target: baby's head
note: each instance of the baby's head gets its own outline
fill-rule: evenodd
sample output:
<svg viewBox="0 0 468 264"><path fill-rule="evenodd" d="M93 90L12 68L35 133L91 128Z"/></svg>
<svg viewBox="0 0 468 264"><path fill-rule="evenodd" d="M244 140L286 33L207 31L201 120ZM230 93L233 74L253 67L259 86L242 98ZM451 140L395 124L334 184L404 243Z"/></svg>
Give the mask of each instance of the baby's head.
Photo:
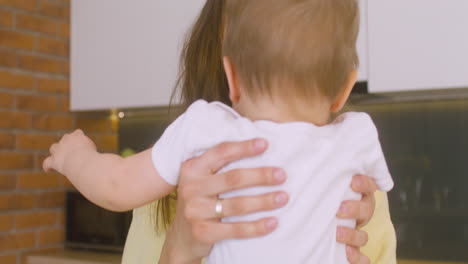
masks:
<svg viewBox="0 0 468 264"><path fill-rule="evenodd" d="M356 79L356 70L359 63L356 48L356 43L359 27L359 10L357 0L228 0L226 8L226 28L223 41L223 50L224 62L230 88L230 97L234 105L241 96L247 96L253 100L266 96L283 100L308 100L312 102L327 101L332 112L339 111L345 102Z"/></svg>

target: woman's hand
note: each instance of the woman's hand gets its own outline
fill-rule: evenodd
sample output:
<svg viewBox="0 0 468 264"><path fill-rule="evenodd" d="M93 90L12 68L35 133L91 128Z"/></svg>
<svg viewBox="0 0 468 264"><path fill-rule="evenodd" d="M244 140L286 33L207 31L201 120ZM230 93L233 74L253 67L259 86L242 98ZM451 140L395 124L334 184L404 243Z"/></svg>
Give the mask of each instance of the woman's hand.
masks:
<svg viewBox="0 0 468 264"><path fill-rule="evenodd" d="M359 201L344 201L341 205L337 217L345 219L357 219L357 229L352 229L344 227L338 227L337 234L337 241L347 245L347 253L348 261L352 264L366 264L371 262L368 257L361 254L358 248L365 246L368 240L368 236L367 233L359 229L367 224L373 216L375 205L374 193L378 189L373 179L362 175L358 175L353 178L351 186L354 191L357 192L362 193L362 199Z"/></svg>
<svg viewBox="0 0 468 264"><path fill-rule="evenodd" d="M265 140L257 139L243 142L224 143L208 151L201 156L190 160L184 163L181 170L175 219L169 228L161 257L159 263L200 263L201 259L209 254L214 243L226 239L239 239L256 237L265 235L273 231L277 226L277 219L272 217L259 220L254 222L222 223L216 215L215 209L218 195L230 191L255 186L279 185L285 182L286 174L282 169L274 168L264 168L235 170L217 174L218 170L231 162L261 154L268 148ZM282 191L250 197L237 197L222 200L223 216L231 216L242 215L254 212L272 210L286 205L288 201L288 195Z"/></svg>

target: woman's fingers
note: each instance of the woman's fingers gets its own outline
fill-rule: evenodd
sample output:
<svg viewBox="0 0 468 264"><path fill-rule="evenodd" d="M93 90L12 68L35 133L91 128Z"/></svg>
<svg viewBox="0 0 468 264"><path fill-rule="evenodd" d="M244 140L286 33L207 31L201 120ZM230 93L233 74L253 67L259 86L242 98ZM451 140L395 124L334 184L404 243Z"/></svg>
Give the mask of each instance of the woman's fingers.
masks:
<svg viewBox="0 0 468 264"><path fill-rule="evenodd" d="M223 215L227 217L230 216L238 216L247 214L255 212L267 211L279 208L285 206L289 200L289 196L284 192L278 192L274 193L270 193L258 196L248 197L237 197L226 199L222 201L223 207Z"/></svg>
<svg viewBox="0 0 468 264"><path fill-rule="evenodd" d="M362 175L355 175L352 180L351 186L354 191L359 193L368 194L372 194L378 189L376 184L374 180L372 178Z"/></svg>
<svg viewBox="0 0 468 264"><path fill-rule="evenodd" d="M345 227L338 227L336 237L337 242L339 242L345 244L349 246L360 247L362 247L366 245L368 241L368 236L366 232L360 230L356 230L351 228Z"/></svg>
<svg viewBox="0 0 468 264"><path fill-rule="evenodd" d="M267 141L263 139L255 139L246 141L238 142L229 142L223 143L209 150L200 157L197 163L202 169L208 173L214 173L226 165L231 162L250 157L256 156L262 153L267 149L268 145Z"/></svg>
<svg viewBox="0 0 468 264"><path fill-rule="evenodd" d="M195 239L207 244L211 244L228 239L245 239L263 236L270 233L275 230L278 225L277 218L266 218L251 222L222 223L220 222L211 222L203 221L196 223L192 226L192 233Z"/></svg>
<svg viewBox="0 0 468 264"><path fill-rule="evenodd" d="M358 201L344 201L341 205L337 214L337 218L348 219L353 219L357 220L358 227L363 225L363 224L368 222L371 218L374 212L375 203L373 195L364 195L362 199Z"/></svg>
<svg viewBox="0 0 468 264"><path fill-rule="evenodd" d="M255 196L245 196L228 198L221 201L222 207L223 217L238 216L256 212L273 210L282 207L287 204L289 197L285 192L276 192ZM216 205L216 199L200 198L188 201L185 210L185 217L190 220L211 219L217 218L215 209Z"/></svg>
<svg viewBox="0 0 468 264"><path fill-rule="evenodd" d="M281 184L286 181L286 174L283 169L275 168L257 168L255 169L238 169L219 174L214 177L212 177L210 181L206 183L204 188L208 195L216 195L230 191L249 187L260 186L268 186Z"/></svg>
<svg viewBox="0 0 468 264"><path fill-rule="evenodd" d="M347 258L350 263L351 264L370 264L370 259L362 254L360 252L357 248L353 247L347 246L346 251L347 254Z"/></svg>
<svg viewBox="0 0 468 264"><path fill-rule="evenodd" d="M357 227L361 227L366 225L371 219L374 213L375 207L375 200L374 193L377 189L377 186L374 180L369 177L362 175L357 175L353 177L351 185L352 189L355 191L363 194L361 201L344 201L341 205L336 217L347 219L357 219Z"/></svg>

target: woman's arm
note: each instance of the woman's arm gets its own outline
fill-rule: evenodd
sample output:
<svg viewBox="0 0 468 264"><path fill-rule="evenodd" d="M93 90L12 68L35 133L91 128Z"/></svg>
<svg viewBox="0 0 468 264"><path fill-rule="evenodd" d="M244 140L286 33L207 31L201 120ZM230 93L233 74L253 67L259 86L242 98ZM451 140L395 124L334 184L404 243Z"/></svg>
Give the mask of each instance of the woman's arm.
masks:
<svg viewBox="0 0 468 264"><path fill-rule="evenodd" d="M151 201L156 200L172 192L176 188L165 182L155 169L151 160L151 149L127 158L123 158L114 154L102 154L97 152L95 145L80 129L70 134L63 136L60 142L53 144L50 149L51 156L44 160L43 166L44 170L48 171L52 169L66 176L77 189L92 202L107 209L115 211L126 211L145 204Z"/></svg>
<svg viewBox="0 0 468 264"><path fill-rule="evenodd" d="M396 236L394 227L390 217L389 206L386 192L377 191L375 194L375 199L376 203L374 215L368 224L362 230L369 233L369 243L360 250L370 258L370 263L375 263L396 264Z"/></svg>
<svg viewBox="0 0 468 264"><path fill-rule="evenodd" d="M188 161L184 163L181 173L175 220L168 231L162 254L159 263L164 264L175 263L179 264L192 263L200 263L202 258L208 255L215 242L227 239L238 239L262 236L271 232L277 227L277 220L273 218L266 218L254 222L232 223L221 223L214 212L217 195L232 190L256 186L278 185L285 182L286 176L283 170L275 168L266 168L246 170L237 170L216 174L217 170L229 163L240 159L259 155L267 149L267 143L261 139L242 142L232 143L224 143L210 150L203 155ZM232 198L223 200L223 211L225 216L238 215L254 212L271 210L284 206L288 201L288 195L282 191L269 194L251 197L244 197Z"/></svg>

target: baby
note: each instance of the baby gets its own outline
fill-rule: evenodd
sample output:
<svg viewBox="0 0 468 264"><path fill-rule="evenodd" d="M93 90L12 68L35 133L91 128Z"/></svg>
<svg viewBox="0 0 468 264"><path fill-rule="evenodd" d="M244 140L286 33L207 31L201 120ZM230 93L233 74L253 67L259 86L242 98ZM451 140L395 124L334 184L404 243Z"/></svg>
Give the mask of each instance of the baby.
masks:
<svg viewBox="0 0 468 264"><path fill-rule="evenodd" d="M355 227L355 221L336 219L336 214L341 201L361 198L349 188L352 175L363 174L373 177L381 190L388 191L394 186L379 143L377 131L370 117L364 113L344 113L331 121L332 114L341 111L356 81L358 61L356 50L359 21L357 0L228 0L226 10L226 22L223 42L224 66L228 82L232 108L219 102L197 101L168 128L152 149L127 158L122 158L116 155L98 153L93 142L79 131L65 137L51 148L51 156L44 161L44 170L54 169L65 175L87 198L101 206L115 210L128 210L161 198L174 191L178 182L179 168L184 161L200 154L222 142L262 138L269 142L269 148L263 155L232 163L223 169L269 167L282 167L289 176L288 181L281 187L259 187L224 194L213 209L224 222L249 221L276 215L280 224L276 231L264 237L244 240L228 240L215 244L207 263L347 263L345 246L336 242L336 226ZM275 211L251 214L239 217L222 217L222 198L244 195L255 195L274 191L279 188L291 194L288 206Z"/></svg>

